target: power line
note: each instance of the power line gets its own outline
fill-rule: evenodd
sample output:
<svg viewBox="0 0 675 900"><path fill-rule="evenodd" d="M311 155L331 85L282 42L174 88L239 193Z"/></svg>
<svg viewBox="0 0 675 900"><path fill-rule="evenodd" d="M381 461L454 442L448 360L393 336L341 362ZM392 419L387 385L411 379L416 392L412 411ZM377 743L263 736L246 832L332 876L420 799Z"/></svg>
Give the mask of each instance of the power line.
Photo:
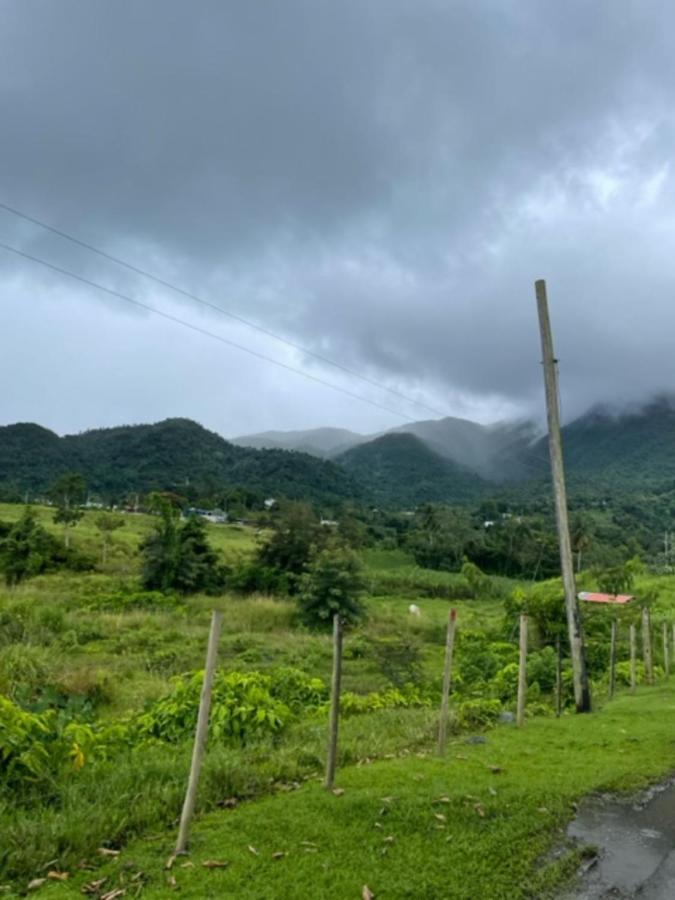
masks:
<svg viewBox="0 0 675 900"><path fill-rule="evenodd" d="M26 259L115 297L189 329L284 369L299 375L347 396L378 408L411 423L415 421L399 412L378 402L352 392L333 383L282 362L171 314L73 272L0 241L0 248Z"/></svg>
<svg viewBox="0 0 675 900"><path fill-rule="evenodd" d="M181 295L209 309L234 320L273 339L328 365L332 366L370 385L386 392L437 416L446 417L446 413L366 376L347 366L292 341L264 327L203 298L123 259L113 255L62 230L25 213L0 201L0 208L9 213L48 231L107 260L125 268Z"/></svg>

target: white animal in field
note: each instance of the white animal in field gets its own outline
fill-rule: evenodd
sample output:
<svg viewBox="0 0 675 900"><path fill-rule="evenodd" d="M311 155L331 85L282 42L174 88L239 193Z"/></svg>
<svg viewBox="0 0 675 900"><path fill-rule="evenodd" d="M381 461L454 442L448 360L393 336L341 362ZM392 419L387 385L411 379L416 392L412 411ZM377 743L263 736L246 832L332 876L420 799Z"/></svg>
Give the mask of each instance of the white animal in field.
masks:
<svg viewBox="0 0 675 900"><path fill-rule="evenodd" d="M410 610L408 610L410 614L418 617L421 615L421 611L419 607L415 604L410 604L409 609Z"/></svg>

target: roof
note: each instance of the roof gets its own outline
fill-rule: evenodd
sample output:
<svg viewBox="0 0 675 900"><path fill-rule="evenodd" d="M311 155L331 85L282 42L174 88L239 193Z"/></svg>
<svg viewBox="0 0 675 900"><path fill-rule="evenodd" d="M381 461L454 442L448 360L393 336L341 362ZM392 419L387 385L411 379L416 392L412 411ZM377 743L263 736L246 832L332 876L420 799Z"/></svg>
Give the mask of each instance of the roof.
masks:
<svg viewBox="0 0 675 900"><path fill-rule="evenodd" d="M632 601L636 598L631 595L616 595L603 593L589 592L580 592L578 595L578 599L584 601L597 603L614 604L624 605Z"/></svg>

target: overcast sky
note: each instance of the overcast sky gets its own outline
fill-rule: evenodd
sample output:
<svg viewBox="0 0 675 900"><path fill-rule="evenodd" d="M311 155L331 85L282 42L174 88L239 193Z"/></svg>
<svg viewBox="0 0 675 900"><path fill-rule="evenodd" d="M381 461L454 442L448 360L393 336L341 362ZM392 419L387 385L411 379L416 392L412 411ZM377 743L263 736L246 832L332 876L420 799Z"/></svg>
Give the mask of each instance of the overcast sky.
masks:
<svg viewBox="0 0 675 900"><path fill-rule="evenodd" d="M675 6L656 0L287 0L120 0L0 0L0 200L145 269L215 304L438 411L484 421L541 413L543 398L533 281L547 278L566 418L599 401L635 401L659 391L675 391L675 174L671 165L675 133ZM367 432L430 416L429 412L93 255L0 210L0 240L254 351L386 407L374 407L0 249L0 424L35 420L61 433L186 415L227 436L269 429L335 425Z"/></svg>

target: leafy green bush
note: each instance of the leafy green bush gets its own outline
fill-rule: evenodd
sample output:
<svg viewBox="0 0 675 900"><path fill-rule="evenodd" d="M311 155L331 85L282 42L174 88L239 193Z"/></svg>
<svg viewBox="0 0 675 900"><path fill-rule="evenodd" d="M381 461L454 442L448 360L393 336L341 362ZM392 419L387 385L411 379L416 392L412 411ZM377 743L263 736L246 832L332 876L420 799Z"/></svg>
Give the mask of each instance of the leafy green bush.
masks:
<svg viewBox="0 0 675 900"><path fill-rule="evenodd" d="M509 663L497 672L490 684L491 689L501 702L507 702L515 697L517 693L519 666L517 663Z"/></svg>
<svg viewBox="0 0 675 900"><path fill-rule="evenodd" d="M342 693L340 700L340 707L342 715L347 716L372 712L377 710L403 708L430 707L433 701L430 693L414 685L409 684L401 688L391 688L383 692L373 692L361 695L350 692Z"/></svg>
<svg viewBox="0 0 675 900"><path fill-rule="evenodd" d="M495 699L472 699L463 702L459 706L457 720L460 728L468 730L486 728L495 724L499 717L502 707L500 701Z"/></svg>
<svg viewBox="0 0 675 900"><path fill-rule="evenodd" d="M315 709L320 706L326 701L328 694L327 687L321 679L309 676L297 668L286 667L275 670L272 676L270 691L272 697L287 705L294 714Z"/></svg>

